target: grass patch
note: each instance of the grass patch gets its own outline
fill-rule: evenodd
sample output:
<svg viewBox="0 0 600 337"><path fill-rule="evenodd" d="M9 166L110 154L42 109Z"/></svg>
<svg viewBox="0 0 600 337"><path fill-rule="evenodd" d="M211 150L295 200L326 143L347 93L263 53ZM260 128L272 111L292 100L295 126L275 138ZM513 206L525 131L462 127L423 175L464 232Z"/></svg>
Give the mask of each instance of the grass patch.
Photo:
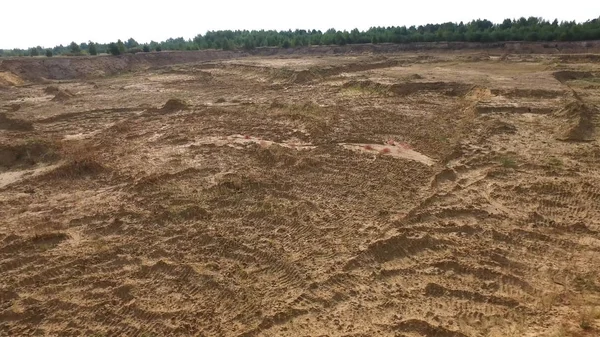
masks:
<svg viewBox="0 0 600 337"><path fill-rule="evenodd" d="M272 103L270 108L280 110L277 114L288 117L293 120L304 121L319 121L324 118L325 112L323 108L313 102L308 101L300 104L292 104L288 105L277 102Z"/></svg>
<svg viewBox="0 0 600 337"><path fill-rule="evenodd" d="M579 323L580 328L584 330L590 330L594 328L594 326L595 320L600 319L600 309L595 307L593 308L587 308L583 310L580 312Z"/></svg>
<svg viewBox="0 0 600 337"><path fill-rule="evenodd" d="M378 83L371 81L367 80L365 81L352 81L345 83L342 89L341 93L346 95L355 96L364 95L387 96L390 94L390 86Z"/></svg>
<svg viewBox="0 0 600 337"><path fill-rule="evenodd" d="M548 336L553 337L563 337L572 336L564 326L559 326Z"/></svg>
<svg viewBox="0 0 600 337"><path fill-rule="evenodd" d="M547 160L548 165L555 167L559 167L563 166L563 164L562 160L556 157L552 157Z"/></svg>
<svg viewBox="0 0 600 337"><path fill-rule="evenodd" d="M506 156L504 157L499 158L499 163L505 168L511 168L513 169L518 167L518 164L515 158Z"/></svg>

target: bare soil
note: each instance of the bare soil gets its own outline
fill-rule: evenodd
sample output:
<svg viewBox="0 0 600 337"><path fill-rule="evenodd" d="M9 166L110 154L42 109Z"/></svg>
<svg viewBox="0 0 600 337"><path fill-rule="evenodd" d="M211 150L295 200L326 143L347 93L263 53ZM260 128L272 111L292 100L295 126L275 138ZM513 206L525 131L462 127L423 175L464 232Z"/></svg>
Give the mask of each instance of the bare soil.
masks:
<svg viewBox="0 0 600 337"><path fill-rule="evenodd" d="M56 59L66 65L46 67L39 60L4 61L0 97L0 336L46 335L76 336L600 336L600 69L597 54L562 54L554 52L517 54L499 50L259 56L220 53L199 61L167 53L145 56L156 60L132 66L134 59L104 58L68 68L69 58Z"/></svg>

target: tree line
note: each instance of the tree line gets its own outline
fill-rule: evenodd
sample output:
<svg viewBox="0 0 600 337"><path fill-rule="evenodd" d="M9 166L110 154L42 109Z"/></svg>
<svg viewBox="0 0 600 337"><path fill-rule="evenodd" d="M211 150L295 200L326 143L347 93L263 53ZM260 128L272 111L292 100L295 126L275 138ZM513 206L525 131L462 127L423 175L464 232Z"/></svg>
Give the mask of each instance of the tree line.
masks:
<svg viewBox="0 0 600 337"><path fill-rule="evenodd" d="M458 42L547 41L575 41L600 40L600 18L578 23L574 21L549 21L536 17L522 18L516 19L506 19L501 23L494 23L488 20L474 20L470 22L431 24L416 26L373 27L365 31L354 29L350 31L330 29L324 32L317 30L290 30L286 31L264 30L209 31L204 35L199 34L192 39L171 38L164 41L141 44L132 38L106 44L89 42L79 43L72 42L69 46L60 45L47 49L40 46L27 49L0 50L0 56L15 56L94 55L105 53L115 55L130 53L170 50L193 50L216 49L230 50L241 49L250 50L259 47L275 47L286 48L315 45L343 45L350 44L379 43Z"/></svg>

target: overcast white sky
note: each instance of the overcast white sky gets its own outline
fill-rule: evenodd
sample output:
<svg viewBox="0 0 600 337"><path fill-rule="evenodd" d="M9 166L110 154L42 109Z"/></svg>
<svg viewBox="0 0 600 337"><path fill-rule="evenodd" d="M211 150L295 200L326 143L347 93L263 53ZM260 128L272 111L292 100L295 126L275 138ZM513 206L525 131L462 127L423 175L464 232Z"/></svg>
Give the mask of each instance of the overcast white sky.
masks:
<svg viewBox="0 0 600 337"><path fill-rule="evenodd" d="M321 29L335 28L340 30L358 28L363 30L373 26L406 26L433 23L468 21L479 18L499 22L506 18L514 18L534 16L551 19L584 21L600 17L600 0L545 1L513 0L486 1L482 0L420 0L400 1L396 0L344 1L311 0L289 1L253 0L222 0L200 1L171 0L167 1L109 0L90 1L80 0L2 0L0 6L3 13L0 28L0 49L25 48L38 45L49 48L59 44L68 45L72 40L81 43L90 40L104 43L132 37L139 42L161 41L171 37L192 38L199 33L204 34L207 30L236 29Z"/></svg>

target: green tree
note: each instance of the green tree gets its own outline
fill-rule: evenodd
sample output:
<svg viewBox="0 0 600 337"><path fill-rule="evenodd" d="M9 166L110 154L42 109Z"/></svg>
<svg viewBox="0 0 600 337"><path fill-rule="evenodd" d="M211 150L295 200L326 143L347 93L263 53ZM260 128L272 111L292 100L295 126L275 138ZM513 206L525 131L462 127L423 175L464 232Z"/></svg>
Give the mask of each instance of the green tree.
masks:
<svg viewBox="0 0 600 337"><path fill-rule="evenodd" d="M113 42L109 44L108 48L108 52L112 55L116 56L121 54L121 52L117 44Z"/></svg>
<svg viewBox="0 0 600 337"><path fill-rule="evenodd" d="M530 18L508 19L496 23L483 19L473 20L467 24L450 22L407 27L373 27L365 31L354 29L349 32L330 29L323 33L317 30L258 31L236 30L209 31L192 39L170 38L162 42L151 42L148 46L148 50L188 50L211 49L230 49L241 48L248 50L257 47L299 47L309 45L337 45L367 43L407 43L432 41L465 41L482 42L507 41L583 41L600 39L600 18L578 23L574 21L545 20L541 18L529 17ZM91 42L78 45L58 46L52 48L53 55L57 55L69 53L77 55L86 52L94 55L94 46L97 53L108 52L114 54L106 44L93 44ZM124 43L120 41L116 43L117 55L127 51L132 52L146 50L131 37ZM45 49L38 46L34 52L32 48L3 51L5 56L44 55Z"/></svg>
<svg viewBox="0 0 600 337"><path fill-rule="evenodd" d="M123 42L119 39L117 42L117 46L120 54L124 54L126 52L126 48Z"/></svg>
<svg viewBox="0 0 600 337"><path fill-rule="evenodd" d="M143 52L150 52L150 48L146 43L143 47Z"/></svg>
<svg viewBox="0 0 600 337"><path fill-rule="evenodd" d="M126 43L126 46L128 49L137 47L139 46L138 42L134 39L133 38L129 38Z"/></svg>
<svg viewBox="0 0 600 337"><path fill-rule="evenodd" d="M31 48L31 49L29 53L30 56L32 57L39 56L39 52L38 52L37 48Z"/></svg>
<svg viewBox="0 0 600 337"><path fill-rule="evenodd" d="M344 45L346 44L346 40L345 40L344 36L341 31L339 31L335 33L333 40L334 44L340 45Z"/></svg>
<svg viewBox="0 0 600 337"><path fill-rule="evenodd" d="M92 55L96 55L98 54L96 44L90 41L88 46L89 50L89 54Z"/></svg>
<svg viewBox="0 0 600 337"><path fill-rule="evenodd" d="M80 46L77 43L73 42L70 45L70 49L71 53L76 54L82 53L81 52Z"/></svg>
<svg viewBox="0 0 600 337"><path fill-rule="evenodd" d="M226 37L223 41L222 48L224 50L232 50L233 48L233 43L227 38Z"/></svg>
<svg viewBox="0 0 600 337"><path fill-rule="evenodd" d="M53 54L52 50L48 49L45 51L46 58L47 57L52 57L53 55Z"/></svg>
<svg viewBox="0 0 600 337"><path fill-rule="evenodd" d="M245 50L250 50L255 49L256 46L253 38L251 37L246 37L243 45Z"/></svg>

